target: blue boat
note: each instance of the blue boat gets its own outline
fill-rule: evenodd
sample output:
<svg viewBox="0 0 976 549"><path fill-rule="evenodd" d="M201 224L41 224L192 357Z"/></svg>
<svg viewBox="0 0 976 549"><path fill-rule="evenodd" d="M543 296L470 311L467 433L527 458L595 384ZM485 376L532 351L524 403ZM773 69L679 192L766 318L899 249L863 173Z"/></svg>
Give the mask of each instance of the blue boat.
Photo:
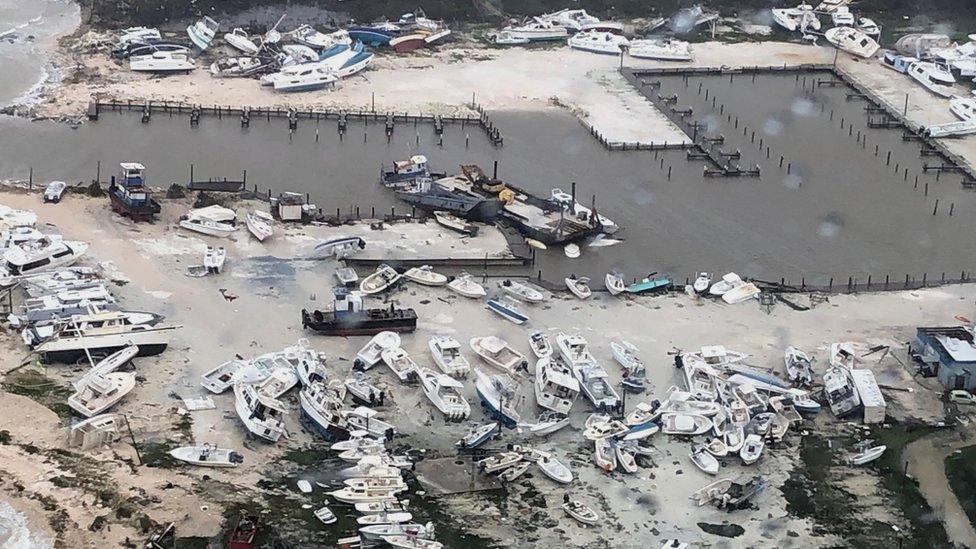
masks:
<svg viewBox="0 0 976 549"><path fill-rule="evenodd" d="M650 278L646 278L641 281L634 283L626 287L627 293L638 294L668 290L672 283L670 278L665 276L666 277Z"/></svg>
<svg viewBox="0 0 976 549"><path fill-rule="evenodd" d="M152 221L153 217L161 212L161 205L151 196L151 192L145 185L145 167L138 163L121 163L121 173L118 179L113 176L108 192L113 211L119 214L130 218L134 221Z"/></svg>
<svg viewBox="0 0 976 549"><path fill-rule="evenodd" d="M324 60L335 56L350 49L350 45L344 44L337 44L319 54L319 62Z"/></svg>
<svg viewBox="0 0 976 549"><path fill-rule="evenodd" d="M388 45L391 39L400 33L400 29L395 25L388 23L383 24L369 25L357 25L348 27L347 31L350 37L354 40L359 40L364 43L374 47Z"/></svg>
<svg viewBox="0 0 976 549"><path fill-rule="evenodd" d="M520 416L514 407L516 403L515 394L505 383L503 376L494 375L488 376L476 368L474 370L476 377L475 383L476 391L489 416L498 421L507 428L514 429L520 420Z"/></svg>
<svg viewBox="0 0 976 549"><path fill-rule="evenodd" d="M516 308L514 304L502 300L494 299L488 299L486 303L486 307L495 312L504 318L518 325L522 325L529 320L529 317L523 314Z"/></svg>

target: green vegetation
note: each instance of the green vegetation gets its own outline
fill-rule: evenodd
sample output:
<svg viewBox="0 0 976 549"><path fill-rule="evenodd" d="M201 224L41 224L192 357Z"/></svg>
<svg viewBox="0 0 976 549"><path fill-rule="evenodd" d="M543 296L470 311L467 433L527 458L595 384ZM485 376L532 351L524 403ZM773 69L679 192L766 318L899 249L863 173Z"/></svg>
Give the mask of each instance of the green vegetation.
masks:
<svg viewBox="0 0 976 549"><path fill-rule="evenodd" d="M949 456L945 460L945 473L948 481L961 506L968 516L971 523L976 527L976 446L967 446Z"/></svg>
<svg viewBox="0 0 976 549"><path fill-rule="evenodd" d="M10 393L28 397L51 409L60 417L67 418L72 416L72 412L66 403L67 398L72 394L72 390L67 386L46 376L42 371L35 369L23 369L6 376L0 387L5 391Z"/></svg>
<svg viewBox="0 0 976 549"><path fill-rule="evenodd" d="M171 456L169 452L180 445L172 441L158 441L156 442L137 442L136 447L140 455L144 465L148 467L163 468L174 468L179 467L183 464Z"/></svg>

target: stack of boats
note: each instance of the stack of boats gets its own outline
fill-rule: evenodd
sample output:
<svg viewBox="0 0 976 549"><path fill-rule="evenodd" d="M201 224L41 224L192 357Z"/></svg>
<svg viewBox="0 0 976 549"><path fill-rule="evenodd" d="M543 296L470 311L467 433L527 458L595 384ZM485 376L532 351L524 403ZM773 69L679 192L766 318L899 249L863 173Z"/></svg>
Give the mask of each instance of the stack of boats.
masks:
<svg viewBox="0 0 976 549"><path fill-rule="evenodd" d="M156 28L138 27L132 27L121 30L112 51L114 57L128 60L130 70L137 72L168 73L179 72L188 73L196 69L195 61L189 56L191 45L177 41L165 39Z"/></svg>
<svg viewBox="0 0 976 549"><path fill-rule="evenodd" d="M495 44L504 45L520 45L532 42L558 41L570 38L570 45L574 48L571 35L586 35L590 33L611 33L622 38L623 26L618 23L600 20L590 15L584 9L566 9L555 12L531 17L509 24L500 31L489 34L488 38ZM597 47L593 49L581 48L600 53L614 53L619 55L620 51L597 51L604 49ZM584 39L581 44L588 42Z"/></svg>

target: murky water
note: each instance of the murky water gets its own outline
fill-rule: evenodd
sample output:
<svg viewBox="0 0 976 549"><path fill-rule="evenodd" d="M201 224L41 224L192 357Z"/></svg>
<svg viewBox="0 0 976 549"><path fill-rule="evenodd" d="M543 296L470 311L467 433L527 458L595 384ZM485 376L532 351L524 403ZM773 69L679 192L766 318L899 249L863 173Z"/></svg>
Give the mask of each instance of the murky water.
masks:
<svg viewBox="0 0 976 549"><path fill-rule="evenodd" d="M20 104L34 101L41 87L47 82L59 78L57 68L51 64L46 53L54 43L54 37L74 29L80 22L80 12L78 4L65 0L0 0L0 73L3 77L0 81L0 107L15 103Z"/></svg>
<svg viewBox="0 0 976 549"><path fill-rule="evenodd" d="M36 180L91 180L101 160L103 180L124 160L140 161L148 165L151 183L158 186L187 181L191 162L197 177L238 177L246 168L249 186L307 192L325 210L407 208L375 182L379 166L418 152L426 153L436 169L454 171L459 163L476 163L489 170L494 159L500 161L500 177L543 195L577 181L580 200L588 204L595 194L598 210L619 223L626 243L606 248L585 248L582 258L570 261L558 249L540 254L537 267L548 280L560 280L571 272L592 276L601 286L603 274L613 267L632 277L655 270L683 280L699 269L721 273L732 270L761 279L845 283L848 278L903 281L905 275L954 278L971 268L976 246L972 233L973 195L961 189L959 175L922 173L922 162L941 163L933 157L919 157L920 143L903 141L900 129L867 129L866 101L847 99L848 87L812 87L792 74L740 76L732 82L723 76L665 77L662 94L678 93L680 107L690 106L713 133L726 135L726 151L741 150L743 166L761 166L761 178L705 178L703 161L686 159L685 152L607 152L571 116L558 110L544 113L500 112L492 116L505 135L505 147L492 148L479 128L447 125L443 146L439 146L431 125L400 124L388 144L381 124L354 124L340 141L335 122L302 121L290 139L285 120L252 120L251 128L242 130L238 118L206 118L192 130L186 117L155 114L150 124L141 124L136 114L105 113L99 121L73 129L58 124L5 120L0 136L0 177L25 178L32 165ZM938 215L932 215L936 198L940 201Z"/></svg>

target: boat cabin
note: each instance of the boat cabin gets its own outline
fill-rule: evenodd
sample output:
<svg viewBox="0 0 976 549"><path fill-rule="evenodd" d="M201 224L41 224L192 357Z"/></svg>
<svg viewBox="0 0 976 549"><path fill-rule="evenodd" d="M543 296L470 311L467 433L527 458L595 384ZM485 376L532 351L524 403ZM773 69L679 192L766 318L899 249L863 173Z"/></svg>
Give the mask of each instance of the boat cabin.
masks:
<svg viewBox="0 0 976 549"><path fill-rule="evenodd" d="M893 51L889 51L884 54L883 59L884 65L900 73L907 73L910 65L918 60L914 57L900 55Z"/></svg>
<svg viewBox="0 0 976 549"><path fill-rule="evenodd" d="M119 214L130 218L134 221L151 221L161 210L160 204L152 198L150 189L146 187L145 166L139 163L129 162L120 163L121 170L118 180L113 176L109 190L109 195L113 211Z"/></svg>
<svg viewBox="0 0 976 549"><path fill-rule="evenodd" d="M363 310L363 306L362 293L357 291L350 291L343 287L337 287L333 289L334 299L334 310L337 314L341 312L358 312Z"/></svg>
<svg viewBox="0 0 976 549"><path fill-rule="evenodd" d="M910 355L920 363L923 374L937 376L944 387L948 390L960 389L970 391L976 390L976 345L972 328L957 326L955 327L917 327L916 339L910 344Z"/></svg>
<svg viewBox="0 0 976 549"><path fill-rule="evenodd" d="M145 175L145 166L139 163L129 162L120 163L121 171L119 180L120 184L126 187L140 187L144 186L146 182Z"/></svg>

